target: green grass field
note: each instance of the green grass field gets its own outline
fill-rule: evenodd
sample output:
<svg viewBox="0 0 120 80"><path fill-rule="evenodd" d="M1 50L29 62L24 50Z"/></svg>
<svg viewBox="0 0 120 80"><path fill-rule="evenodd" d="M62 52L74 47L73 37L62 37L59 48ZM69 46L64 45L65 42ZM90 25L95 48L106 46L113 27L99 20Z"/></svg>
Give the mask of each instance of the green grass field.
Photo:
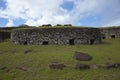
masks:
<svg viewBox="0 0 120 80"><path fill-rule="evenodd" d="M12 43L9 41L7 41L0 43L0 80L120 80L120 68L106 69L102 68L96 69L78 70L73 68L73 65L76 63L96 64L101 64L110 62L111 63L115 63L119 62L120 64L120 38L116 39L109 39L103 40L103 43L98 45L41 45L16 45ZM77 51L87 53L94 57L93 58L91 61L77 61L73 59L73 55L75 51ZM53 70L49 69L48 64L51 62L60 62L65 64L68 66L63 70ZM27 67L28 70L27 71L23 71L19 69L16 68L22 66L23 66ZM33 51L27 54L23 53L27 50L31 50Z"/></svg>

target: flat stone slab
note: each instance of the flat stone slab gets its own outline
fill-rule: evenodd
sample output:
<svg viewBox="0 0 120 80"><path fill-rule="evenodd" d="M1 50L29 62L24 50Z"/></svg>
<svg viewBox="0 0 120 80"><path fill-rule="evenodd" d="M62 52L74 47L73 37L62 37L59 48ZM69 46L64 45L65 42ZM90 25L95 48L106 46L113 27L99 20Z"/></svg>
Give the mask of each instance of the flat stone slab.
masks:
<svg viewBox="0 0 120 80"><path fill-rule="evenodd" d="M108 63L104 64L105 66L104 67L108 69L113 68L119 68L120 67L120 63Z"/></svg>
<svg viewBox="0 0 120 80"><path fill-rule="evenodd" d="M89 69L91 67L89 65L80 63L76 63L74 66L75 69Z"/></svg>
<svg viewBox="0 0 120 80"><path fill-rule="evenodd" d="M74 59L82 61L88 61L92 60L92 56L89 55L85 53L79 52L75 52L73 56Z"/></svg>
<svg viewBox="0 0 120 80"><path fill-rule="evenodd" d="M50 69L60 69L60 70L64 69L65 66L66 68L66 65L61 63L50 63L49 66Z"/></svg>

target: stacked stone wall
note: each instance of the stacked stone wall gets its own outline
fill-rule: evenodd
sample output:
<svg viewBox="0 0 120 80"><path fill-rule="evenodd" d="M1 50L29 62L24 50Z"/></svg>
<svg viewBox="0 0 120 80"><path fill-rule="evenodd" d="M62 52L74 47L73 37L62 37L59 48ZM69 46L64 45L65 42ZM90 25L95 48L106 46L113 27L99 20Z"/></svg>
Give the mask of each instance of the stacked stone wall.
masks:
<svg viewBox="0 0 120 80"><path fill-rule="evenodd" d="M116 38L120 38L120 28L105 28L101 29L101 34L103 39L107 39Z"/></svg>
<svg viewBox="0 0 120 80"><path fill-rule="evenodd" d="M8 32L0 31L0 42L5 40L6 39L10 38L10 34L12 33Z"/></svg>
<svg viewBox="0 0 120 80"><path fill-rule="evenodd" d="M11 40L16 44L29 44L27 45L32 44L44 45L49 44L97 44L101 42L101 37L100 30L96 28L43 28L39 29L27 29L13 30L11 34Z"/></svg>

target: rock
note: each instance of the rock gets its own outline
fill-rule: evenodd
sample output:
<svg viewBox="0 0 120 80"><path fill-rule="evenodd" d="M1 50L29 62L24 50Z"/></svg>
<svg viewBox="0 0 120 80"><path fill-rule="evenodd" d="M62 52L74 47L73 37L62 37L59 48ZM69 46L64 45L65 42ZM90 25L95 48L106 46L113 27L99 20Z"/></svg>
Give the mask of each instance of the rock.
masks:
<svg viewBox="0 0 120 80"><path fill-rule="evenodd" d="M28 71L28 68L23 66L19 67L16 68L23 71Z"/></svg>
<svg viewBox="0 0 120 80"><path fill-rule="evenodd" d="M105 66L105 68L109 69L112 68L116 68L118 66L116 64L112 63L106 63Z"/></svg>
<svg viewBox="0 0 120 80"><path fill-rule="evenodd" d="M105 66L105 68L109 69L112 68L116 68L120 67L120 63L106 63Z"/></svg>
<svg viewBox="0 0 120 80"><path fill-rule="evenodd" d="M74 65L74 68L77 69L89 69L91 67L89 65L85 64L78 63Z"/></svg>
<svg viewBox="0 0 120 80"><path fill-rule="evenodd" d="M120 67L120 63L116 63L116 66L119 67Z"/></svg>
<svg viewBox="0 0 120 80"><path fill-rule="evenodd" d="M90 67L92 69L98 69L99 68L98 65L94 64L91 64Z"/></svg>
<svg viewBox="0 0 120 80"><path fill-rule="evenodd" d="M66 65L61 63L50 63L49 66L50 69L60 69L60 70L64 69L65 66L66 68Z"/></svg>
<svg viewBox="0 0 120 80"><path fill-rule="evenodd" d="M77 60L84 61L89 61L93 58L91 56L85 53L77 52L75 52L73 58Z"/></svg>
<svg viewBox="0 0 120 80"><path fill-rule="evenodd" d="M105 68L105 64L99 64L98 67L101 68Z"/></svg>
<svg viewBox="0 0 120 80"><path fill-rule="evenodd" d="M27 50L23 52L26 54L27 54L33 51L31 50Z"/></svg>

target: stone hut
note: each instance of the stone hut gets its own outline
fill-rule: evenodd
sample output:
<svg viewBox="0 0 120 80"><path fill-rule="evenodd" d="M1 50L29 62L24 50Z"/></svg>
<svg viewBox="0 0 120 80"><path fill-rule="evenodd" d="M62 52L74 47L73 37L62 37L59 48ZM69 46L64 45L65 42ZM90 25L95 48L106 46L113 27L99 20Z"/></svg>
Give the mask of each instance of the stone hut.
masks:
<svg viewBox="0 0 120 80"><path fill-rule="evenodd" d="M0 42L4 41L5 39L9 39L10 37L10 32L4 31L0 31Z"/></svg>
<svg viewBox="0 0 120 80"><path fill-rule="evenodd" d="M120 38L120 27L112 27L108 28L103 28L99 29L101 30L101 35L102 39L109 39L116 38Z"/></svg>
<svg viewBox="0 0 120 80"><path fill-rule="evenodd" d="M20 29L12 30L11 35L11 40L16 44L28 45L32 44L39 45L57 44L63 45L63 44L67 45L66 44L72 45L77 44L99 44L101 41L101 37L100 30L96 28L32 28L30 29Z"/></svg>

